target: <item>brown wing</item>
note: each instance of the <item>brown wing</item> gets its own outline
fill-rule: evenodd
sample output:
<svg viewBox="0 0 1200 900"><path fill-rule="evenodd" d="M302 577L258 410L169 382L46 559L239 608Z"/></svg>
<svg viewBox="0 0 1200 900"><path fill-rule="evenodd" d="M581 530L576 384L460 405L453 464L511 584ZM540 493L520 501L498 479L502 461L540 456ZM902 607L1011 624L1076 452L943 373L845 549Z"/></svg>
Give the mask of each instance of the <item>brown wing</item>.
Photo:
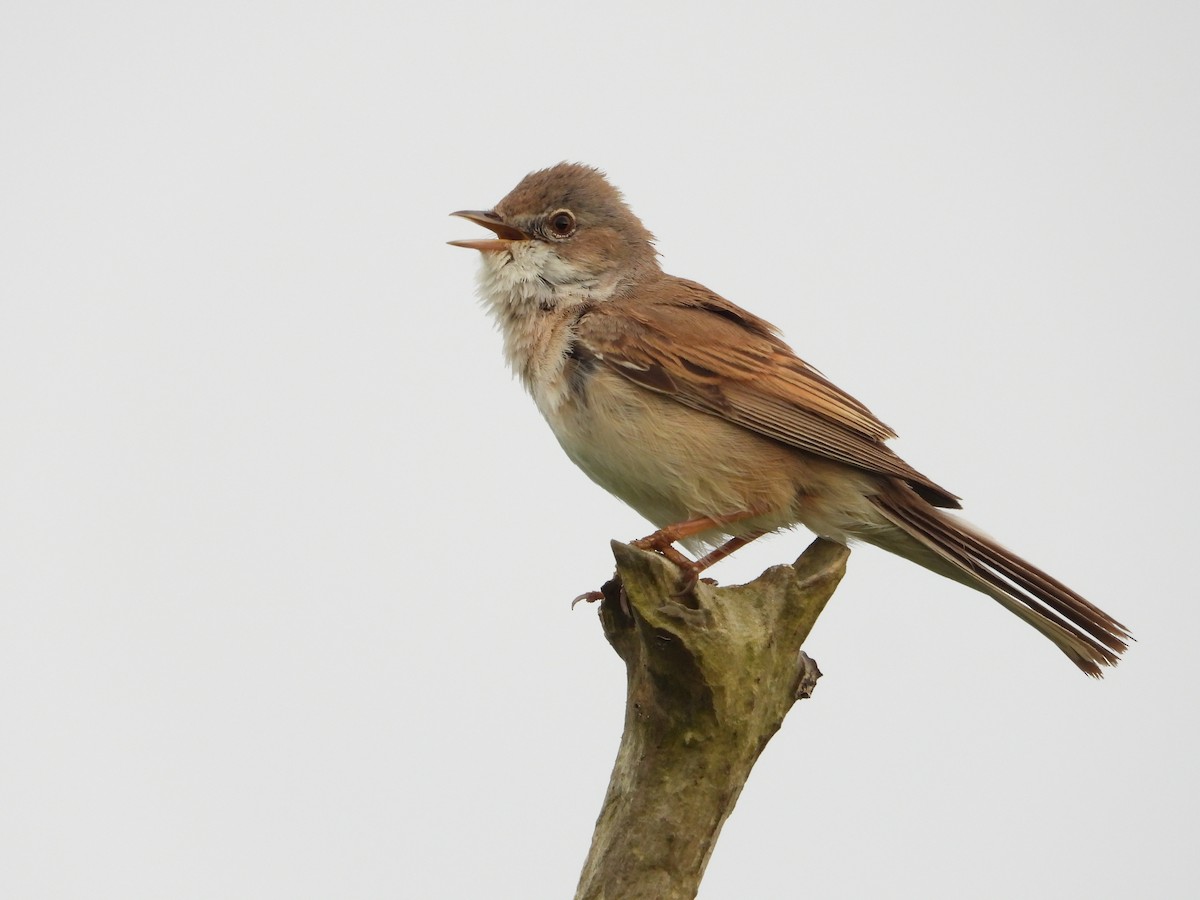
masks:
<svg viewBox="0 0 1200 900"><path fill-rule="evenodd" d="M882 442L896 435L865 407L795 355L769 324L693 282L666 277L639 290L635 298L623 298L599 304L580 317L576 332L579 349L630 381L799 449L872 472L901 478L936 506L959 508L957 498L909 466Z"/></svg>

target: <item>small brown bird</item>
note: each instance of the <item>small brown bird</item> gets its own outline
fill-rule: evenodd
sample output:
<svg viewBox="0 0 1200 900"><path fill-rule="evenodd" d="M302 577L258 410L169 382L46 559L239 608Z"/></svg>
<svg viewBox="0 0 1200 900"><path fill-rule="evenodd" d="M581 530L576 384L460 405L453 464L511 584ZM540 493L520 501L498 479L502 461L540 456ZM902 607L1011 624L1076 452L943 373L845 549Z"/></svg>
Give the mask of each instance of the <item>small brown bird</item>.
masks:
<svg viewBox="0 0 1200 900"><path fill-rule="evenodd" d="M866 408L794 354L772 325L695 282L668 275L659 268L651 234L598 169L565 163L529 175L492 210L453 213L488 228L496 237L450 243L482 251L480 294L502 330L507 360L530 393L566 453L591 478L660 528L637 543L677 562L692 585L700 571L761 535L802 524L820 536L840 542L864 540L986 594L1048 637L1085 673L1098 677L1126 647L1126 628L1057 580L943 510L961 508L957 497L911 467L883 443L895 434ZM690 549L716 548L693 563L672 546L678 541Z"/></svg>

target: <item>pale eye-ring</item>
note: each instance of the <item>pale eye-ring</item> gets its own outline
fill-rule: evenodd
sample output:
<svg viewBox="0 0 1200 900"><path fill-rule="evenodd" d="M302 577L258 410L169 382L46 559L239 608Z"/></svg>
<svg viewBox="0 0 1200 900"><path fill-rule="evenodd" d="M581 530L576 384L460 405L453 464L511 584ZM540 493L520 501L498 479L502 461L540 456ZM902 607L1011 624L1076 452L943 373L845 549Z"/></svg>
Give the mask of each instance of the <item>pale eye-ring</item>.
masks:
<svg viewBox="0 0 1200 900"><path fill-rule="evenodd" d="M576 221L574 215L568 210L562 209L552 213L548 220L548 227L551 235L557 238L562 239L569 237L576 230Z"/></svg>

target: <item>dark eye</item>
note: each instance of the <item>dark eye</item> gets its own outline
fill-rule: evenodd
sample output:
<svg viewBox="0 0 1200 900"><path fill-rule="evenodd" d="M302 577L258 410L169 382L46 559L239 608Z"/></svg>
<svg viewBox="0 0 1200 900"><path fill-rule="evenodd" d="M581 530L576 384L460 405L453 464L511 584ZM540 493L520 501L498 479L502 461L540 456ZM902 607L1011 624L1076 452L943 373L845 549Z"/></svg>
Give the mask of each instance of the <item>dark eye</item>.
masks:
<svg viewBox="0 0 1200 900"><path fill-rule="evenodd" d="M549 219L549 228L553 235L560 238L564 238L570 236L574 231L576 227L576 221L572 213L567 210L559 210L551 215Z"/></svg>

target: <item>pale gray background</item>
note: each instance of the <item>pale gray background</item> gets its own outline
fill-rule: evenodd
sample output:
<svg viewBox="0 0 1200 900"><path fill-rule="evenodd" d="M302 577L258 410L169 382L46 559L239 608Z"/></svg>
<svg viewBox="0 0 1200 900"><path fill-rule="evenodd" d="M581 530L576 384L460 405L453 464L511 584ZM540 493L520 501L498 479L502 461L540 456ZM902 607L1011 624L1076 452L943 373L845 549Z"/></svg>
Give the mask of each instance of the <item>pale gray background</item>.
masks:
<svg viewBox="0 0 1200 900"><path fill-rule="evenodd" d="M1141 640L1104 683L1090 682L1034 632L985 599L865 547L807 645L828 675L768 748L717 848L703 898L1185 897L1196 889L1198 791L1194 308L1200 283L1200 14L1195 3L1088 3L512 4L494 3L14 3L0 12L0 895L16 898L557 898L572 894L622 725L623 671L588 609L567 602L609 576L608 539L641 536L649 527L573 469L502 364L498 338L474 298L475 255L443 243L478 232L448 211L491 206L526 172L567 158L605 167L660 240L664 263L778 323L798 350L900 431L899 452L966 499L968 516L1126 621ZM722 582L744 580L801 552L807 535L765 540L713 572Z"/></svg>

